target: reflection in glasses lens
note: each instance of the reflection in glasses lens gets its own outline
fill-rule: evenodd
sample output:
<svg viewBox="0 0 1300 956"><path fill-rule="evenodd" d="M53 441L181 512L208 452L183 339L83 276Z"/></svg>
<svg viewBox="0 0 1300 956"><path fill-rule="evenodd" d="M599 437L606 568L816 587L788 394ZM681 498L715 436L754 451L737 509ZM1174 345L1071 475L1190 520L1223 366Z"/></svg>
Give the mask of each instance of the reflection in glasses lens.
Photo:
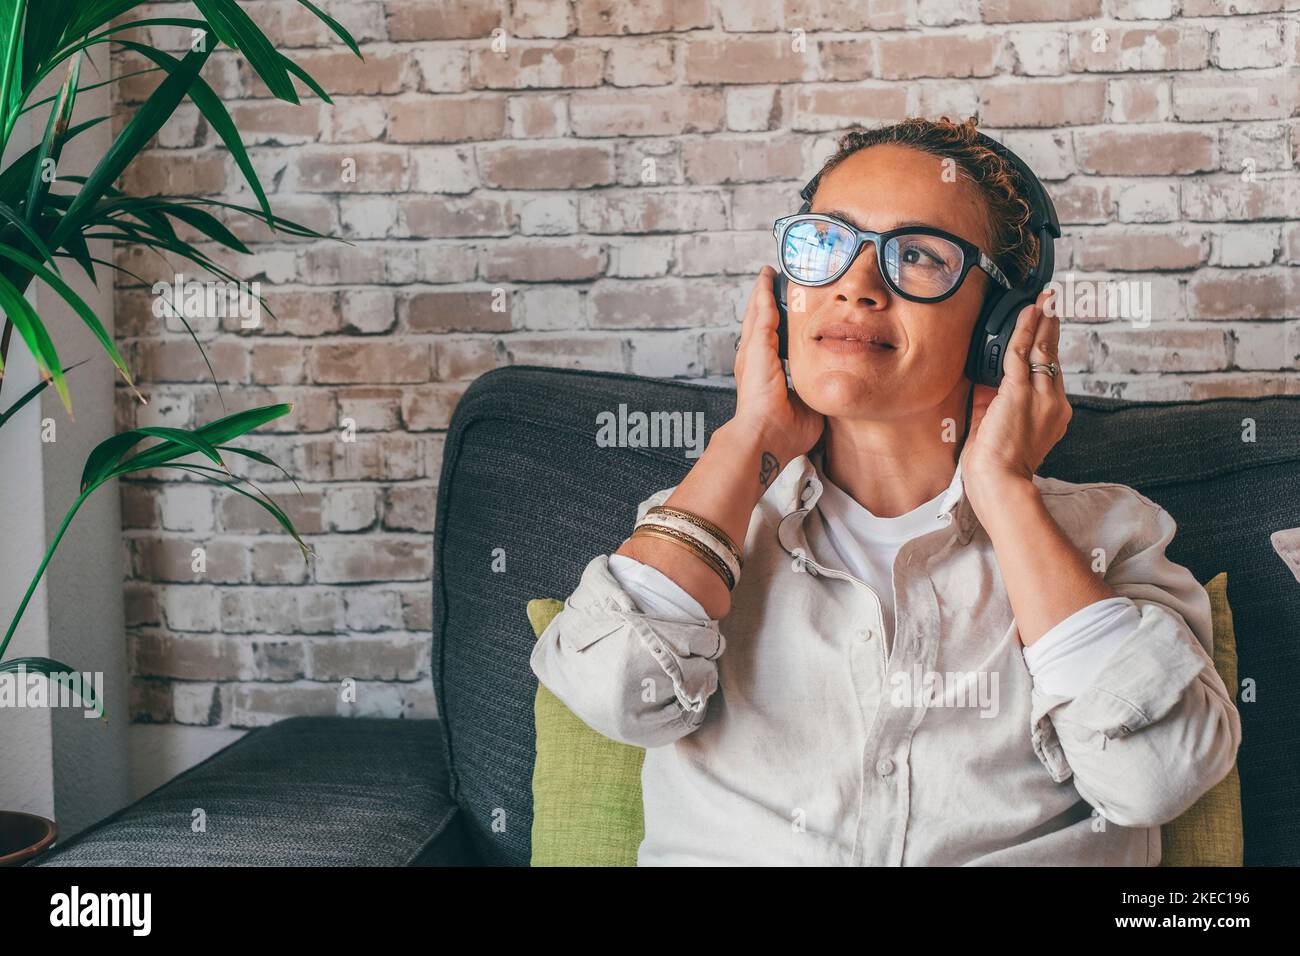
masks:
<svg viewBox="0 0 1300 956"><path fill-rule="evenodd" d="M963 250L945 238L923 234L901 234L885 242L882 269L895 287L905 295L921 298L933 298L947 293L960 280L964 259ZM857 237L852 231L836 223L820 220L804 220L793 223L785 233L782 249L783 265L796 281L809 284L823 282L843 270L856 245Z"/></svg>

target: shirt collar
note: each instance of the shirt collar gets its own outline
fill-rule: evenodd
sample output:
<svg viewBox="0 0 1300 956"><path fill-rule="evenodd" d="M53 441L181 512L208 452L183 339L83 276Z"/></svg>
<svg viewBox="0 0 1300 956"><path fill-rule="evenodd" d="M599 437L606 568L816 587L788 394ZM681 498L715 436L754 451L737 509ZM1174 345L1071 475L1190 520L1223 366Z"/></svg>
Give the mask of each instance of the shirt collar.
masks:
<svg viewBox="0 0 1300 956"><path fill-rule="evenodd" d="M782 528L802 524L802 519L816 504L824 489L821 471L824 464L824 441L819 441L809 452L794 459L784 468L765 495L770 496L779 506L783 517L800 516L790 522L782 521ZM961 543L969 541L977 521L966 494L959 461L950 484L939 504L937 516L950 515L958 532ZM782 534L794 533L794 527ZM802 536L801 527L797 533Z"/></svg>

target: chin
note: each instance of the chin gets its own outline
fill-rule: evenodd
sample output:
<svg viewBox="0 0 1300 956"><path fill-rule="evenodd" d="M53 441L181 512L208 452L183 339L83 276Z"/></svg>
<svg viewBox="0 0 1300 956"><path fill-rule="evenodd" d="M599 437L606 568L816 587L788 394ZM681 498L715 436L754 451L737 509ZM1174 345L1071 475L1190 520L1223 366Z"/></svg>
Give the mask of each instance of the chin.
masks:
<svg viewBox="0 0 1300 956"><path fill-rule="evenodd" d="M874 381L875 376L838 368L818 369L812 376L812 385L806 387L792 374L792 380L796 391L806 404L815 411L829 417L843 418L884 417L880 413L888 408L896 397L883 381Z"/></svg>

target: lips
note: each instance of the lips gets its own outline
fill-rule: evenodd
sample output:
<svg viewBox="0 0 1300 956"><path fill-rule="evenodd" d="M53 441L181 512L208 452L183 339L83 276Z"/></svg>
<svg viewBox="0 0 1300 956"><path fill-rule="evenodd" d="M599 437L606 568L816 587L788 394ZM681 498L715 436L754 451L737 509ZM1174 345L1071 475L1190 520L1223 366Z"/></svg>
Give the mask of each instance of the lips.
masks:
<svg viewBox="0 0 1300 956"><path fill-rule="evenodd" d="M862 325L849 323L831 323L817 330L813 336L814 340L829 340L894 349L896 346L885 332Z"/></svg>

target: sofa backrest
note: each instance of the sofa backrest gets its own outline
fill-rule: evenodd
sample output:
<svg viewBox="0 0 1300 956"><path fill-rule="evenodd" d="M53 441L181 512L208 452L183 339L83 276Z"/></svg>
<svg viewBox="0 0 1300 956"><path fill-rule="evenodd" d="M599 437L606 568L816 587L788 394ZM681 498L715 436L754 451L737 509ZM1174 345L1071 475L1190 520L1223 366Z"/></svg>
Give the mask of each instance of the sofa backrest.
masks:
<svg viewBox="0 0 1300 956"><path fill-rule="evenodd" d="M534 597L566 598L593 555L612 552L630 532L637 504L653 492L679 483L694 462L681 447L604 447L597 442L598 416L637 412L702 413L707 434L732 417L733 390L621 374L515 366L490 371L471 384L458 404L448 431L438 491L434 546L432 669L452 789L482 860L495 866L529 864L534 750L533 704L537 683L528 663L534 640L524 608ZM1300 395L1163 404L1071 395L1074 412L1068 434L1044 462L1038 473L1075 482L1105 480L1131 485L1165 507L1180 526L1168 553L1204 583L1227 570L1238 644L1240 680L1256 685L1255 702L1239 702L1244 741L1239 754L1247 866L1300 864L1300 829L1295 826L1295 800L1300 788L1300 718L1292 702L1300 679L1300 585L1269 540L1273 531L1300 527Z"/></svg>

